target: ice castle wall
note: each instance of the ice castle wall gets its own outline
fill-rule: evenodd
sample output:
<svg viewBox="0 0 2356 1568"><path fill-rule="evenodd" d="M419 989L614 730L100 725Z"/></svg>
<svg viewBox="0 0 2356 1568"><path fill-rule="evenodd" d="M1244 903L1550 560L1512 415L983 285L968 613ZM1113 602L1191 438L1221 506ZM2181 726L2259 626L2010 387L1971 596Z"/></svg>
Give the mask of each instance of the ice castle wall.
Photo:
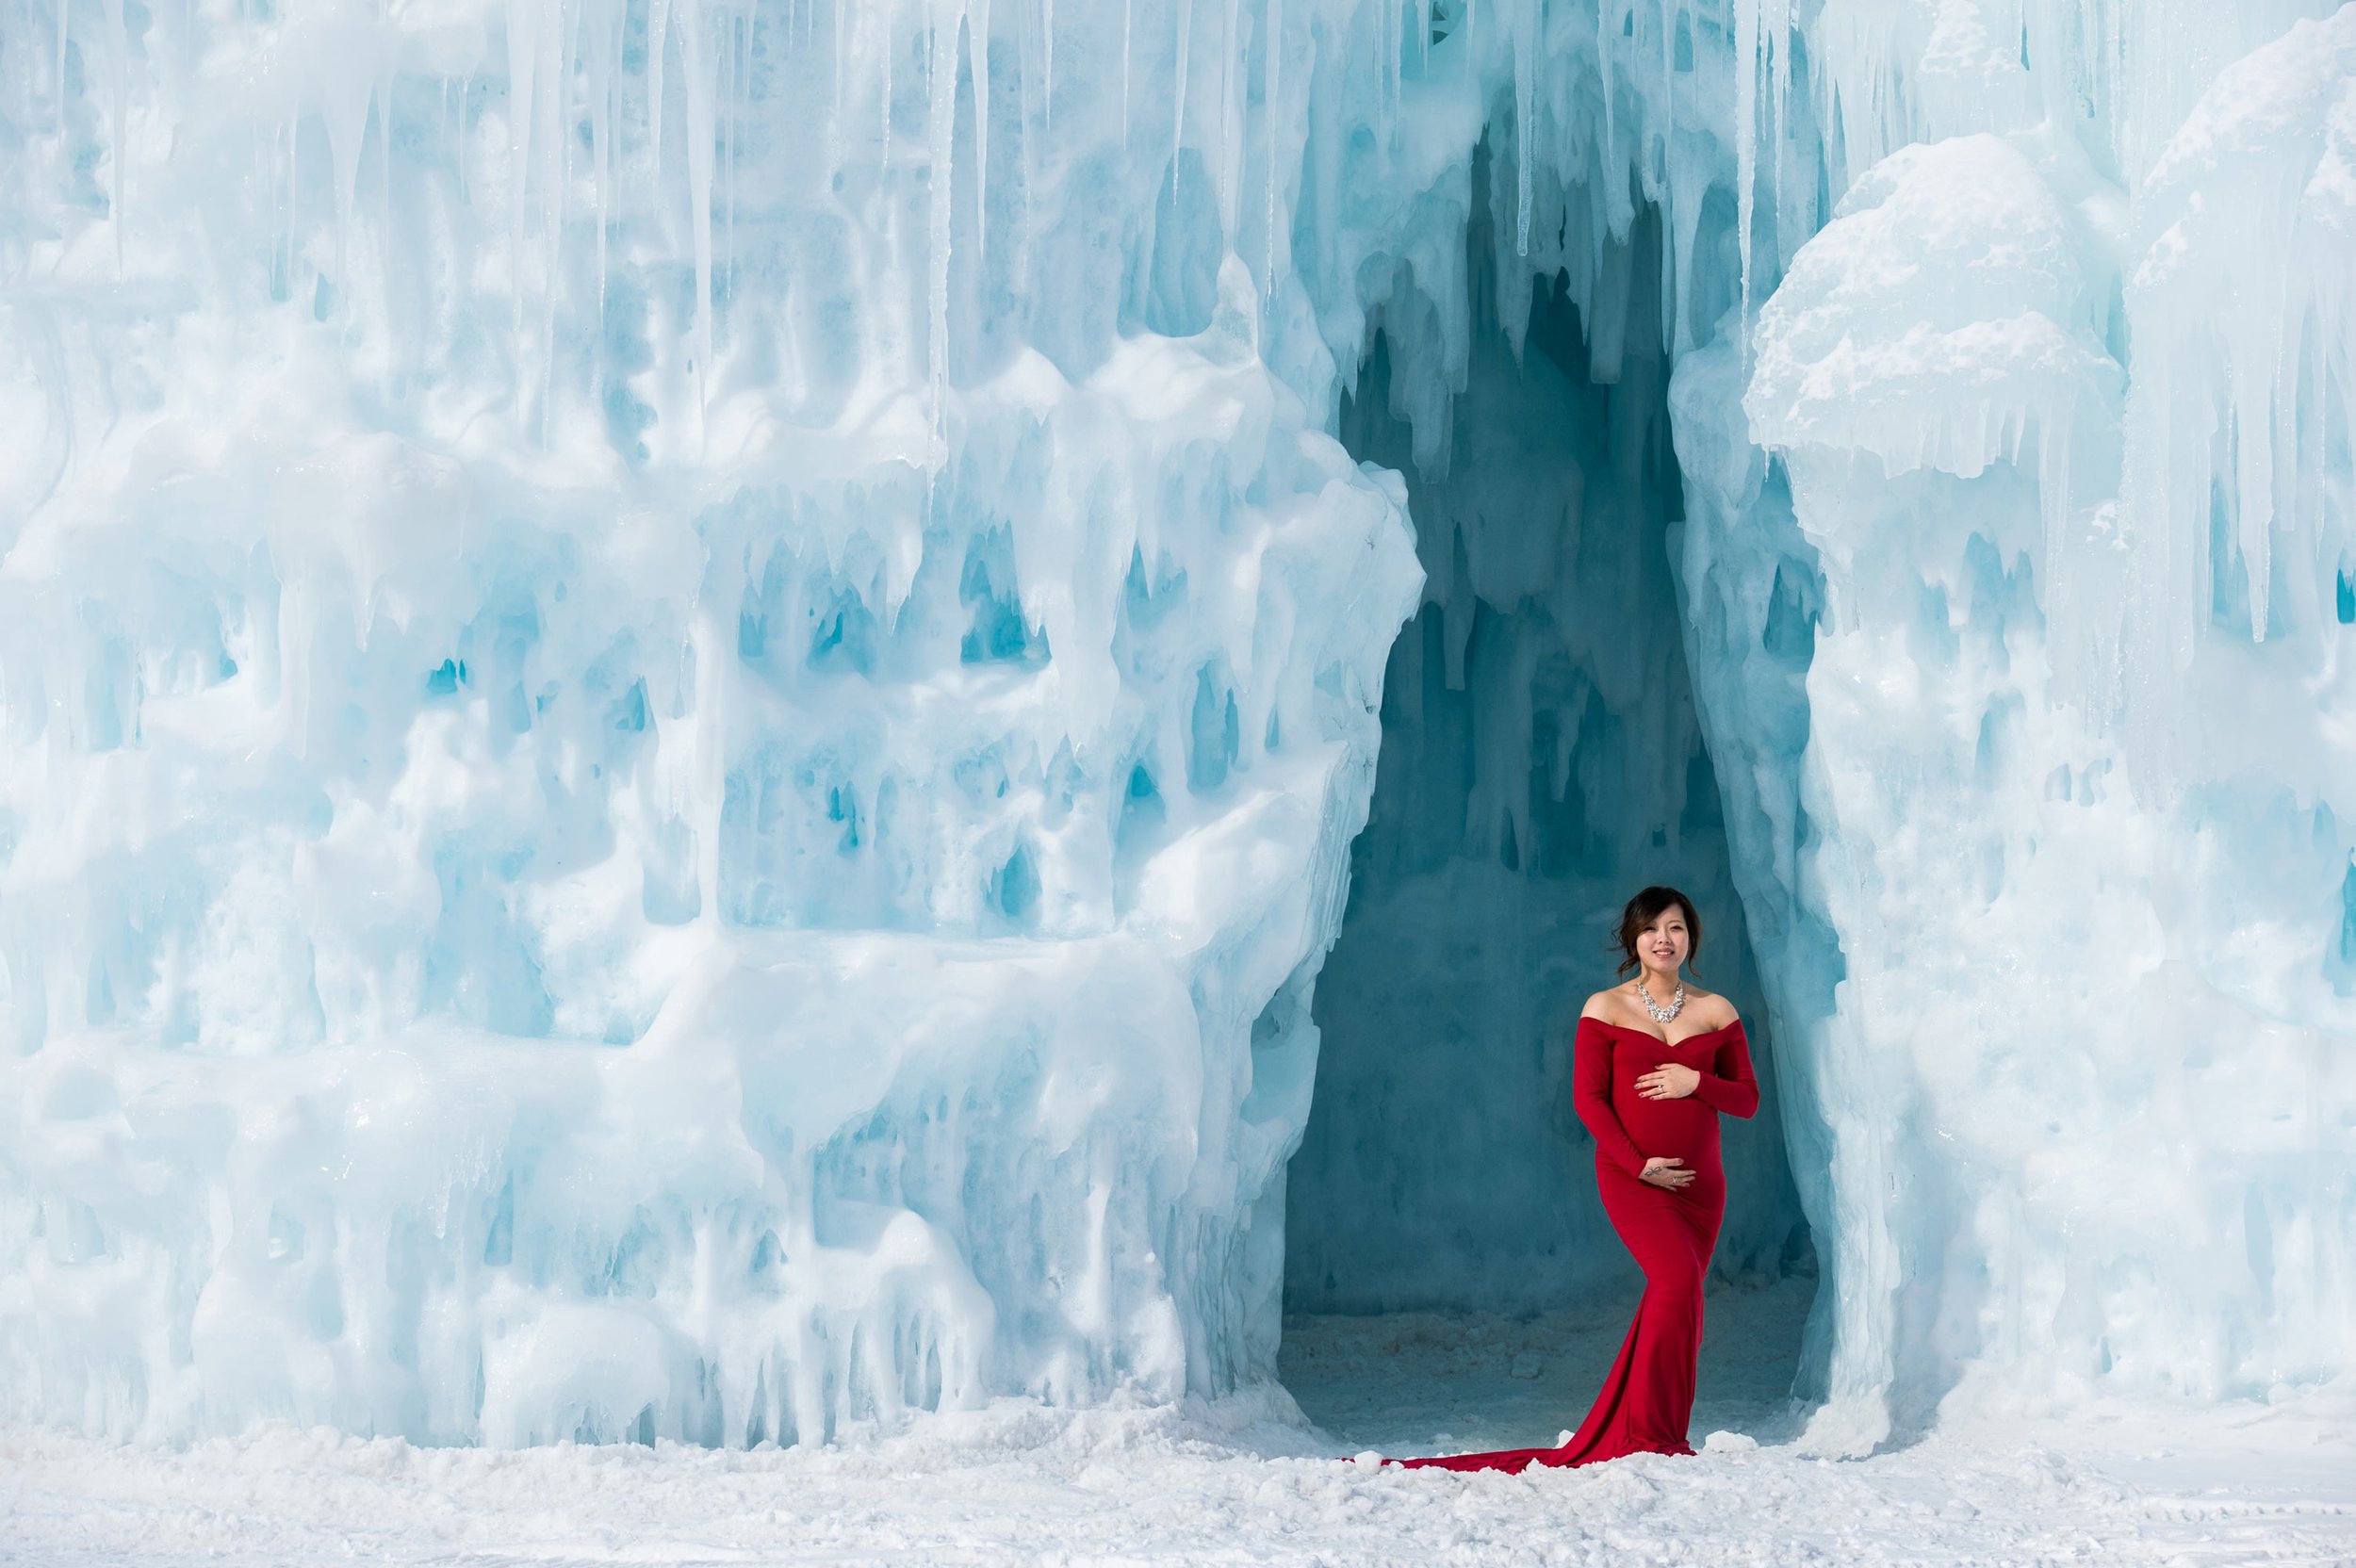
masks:
<svg viewBox="0 0 2356 1568"><path fill-rule="evenodd" d="M2348 1371L2356 918L2348 743L2353 8L2048 3L946 5L515 0L503 7L65 5L0 20L0 1384L10 1413L115 1433L192 1434L270 1415L441 1439L810 1437L916 1406L1219 1388L1269 1366L1282 1267L1282 1164L1301 1131L1317 1046L1310 998L1372 781L1384 657L1418 595L1402 485L1350 463L1330 434L1378 315L1418 461L1443 452L1474 351L1464 253L1476 143L1498 150L1496 318L1517 339L1533 277L1605 324L1639 206L1661 212L1659 312L1686 520L1670 537L1694 691L1779 1064L1791 1168L1828 1273L1814 1329L1826 1446L1865 1445L1955 1396L2256 1396Z"/></svg>
<svg viewBox="0 0 2356 1568"><path fill-rule="evenodd" d="M2270 1396L2346 1373L2356 1341L2338 1308L2356 1261L2344 1197L2356 1158L2349 936L2349 521L2348 116L2356 103L2356 7L2299 22L2292 8L1826 7L1810 21L1806 92L1847 158L1827 168L1832 209L1759 310L1745 361L1722 343L1681 363L1671 404L1689 482L1685 567L1698 686L1723 772L1756 791L1736 822L1738 873L1806 1082L1792 1086L1794 1162L1841 1285L1822 1329L1831 1396L1813 1436L1847 1447L1926 1423L1945 1397L2070 1406L2107 1389L2181 1397ZM1814 1139L1829 1179L1809 1192Z"/></svg>
<svg viewBox="0 0 2356 1568"><path fill-rule="evenodd" d="M1007 1392L1066 1400L1224 1388L1272 1357L1280 1237L1252 1217L1299 1132L1315 1043L1306 1005L1371 777L1383 662L1417 580L1397 481L1361 471L1257 351L1269 319L1299 305L1246 268L1235 168L1246 49L1206 8L1194 40L1158 11L1137 36L1011 8L699 7L65 8L6 22L8 482L0 593L0 1385L8 1412L113 1433L186 1436L273 1417L430 1440L796 1439Z"/></svg>

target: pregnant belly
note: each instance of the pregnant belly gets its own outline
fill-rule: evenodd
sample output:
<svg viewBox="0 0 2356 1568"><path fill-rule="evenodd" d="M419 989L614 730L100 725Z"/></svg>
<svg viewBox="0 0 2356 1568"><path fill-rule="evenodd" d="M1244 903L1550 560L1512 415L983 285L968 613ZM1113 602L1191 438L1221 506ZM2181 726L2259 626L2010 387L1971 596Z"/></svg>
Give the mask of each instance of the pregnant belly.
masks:
<svg viewBox="0 0 2356 1568"><path fill-rule="evenodd" d="M1718 1113L1695 1098L1662 1101L1645 1100L1629 1084L1616 1086L1612 1102L1623 1126L1640 1152L1648 1157L1677 1157L1694 1169L1714 1169L1718 1164L1719 1145Z"/></svg>

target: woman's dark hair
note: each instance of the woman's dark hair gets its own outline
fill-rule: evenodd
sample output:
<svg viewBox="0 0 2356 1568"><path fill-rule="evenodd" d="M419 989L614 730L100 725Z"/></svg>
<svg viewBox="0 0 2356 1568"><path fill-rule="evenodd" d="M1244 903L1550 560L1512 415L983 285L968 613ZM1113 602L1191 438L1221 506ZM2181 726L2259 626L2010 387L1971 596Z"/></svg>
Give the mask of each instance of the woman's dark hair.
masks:
<svg viewBox="0 0 2356 1568"><path fill-rule="evenodd" d="M1661 913L1674 906L1679 908L1689 928L1690 943L1686 963L1698 975L1694 963L1701 949L1703 931L1698 914L1689 898L1675 888L1657 885L1642 889L1626 906L1615 935L1624 956L1617 972L1624 976L1641 967L1635 946L1640 936Z"/></svg>

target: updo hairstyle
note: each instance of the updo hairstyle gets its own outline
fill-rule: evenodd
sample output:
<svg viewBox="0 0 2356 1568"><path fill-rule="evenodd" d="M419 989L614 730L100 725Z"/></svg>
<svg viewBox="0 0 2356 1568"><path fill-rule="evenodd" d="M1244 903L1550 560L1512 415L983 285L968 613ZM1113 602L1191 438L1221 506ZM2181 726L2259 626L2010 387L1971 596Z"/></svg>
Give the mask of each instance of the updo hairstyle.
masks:
<svg viewBox="0 0 2356 1568"><path fill-rule="evenodd" d="M1695 962L1701 950L1703 932L1701 921L1692 902L1679 890L1671 887L1656 885L1644 888L1627 903L1615 937L1624 956L1616 972L1624 977L1642 967L1637 953L1637 940L1644 929L1665 910L1674 906L1680 908L1688 925L1690 940L1686 967L1699 976Z"/></svg>

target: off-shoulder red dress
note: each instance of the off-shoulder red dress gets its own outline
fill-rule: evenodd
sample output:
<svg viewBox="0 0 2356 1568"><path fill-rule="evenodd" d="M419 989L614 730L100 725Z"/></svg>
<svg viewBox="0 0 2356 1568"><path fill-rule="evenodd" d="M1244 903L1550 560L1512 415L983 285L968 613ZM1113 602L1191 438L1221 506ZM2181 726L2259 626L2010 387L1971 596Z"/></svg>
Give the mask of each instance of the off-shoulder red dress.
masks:
<svg viewBox="0 0 2356 1568"><path fill-rule="evenodd" d="M1726 1195L1718 1123L1721 1113L1748 1119L1758 1108L1759 1093L1739 1020L1672 1044L1645 1031L1581 1017L1575 1037L1574 1086L1578 1114L1595 1138L1599 1192L1607 1216L1644 1272L1647 1283L1634 1320L1595 1400L1571 1442L1558 1448L1521 1449L1396 1461L1404 1466L1518 1471L1531 1463L1558 1466L1592 1463L1640 1451L1691 1454L1687 1440L1703 1319L1703 1285L1723 1214ZM1702 1075L1692 1096L1672 1100L1644 1100L1634 1087L1638 1077L1669 1061L1693 1068ZM1678 1157L1696 1178L1677 1192L1643 1183L1638 1176L1648 1157Z"/></svg>

